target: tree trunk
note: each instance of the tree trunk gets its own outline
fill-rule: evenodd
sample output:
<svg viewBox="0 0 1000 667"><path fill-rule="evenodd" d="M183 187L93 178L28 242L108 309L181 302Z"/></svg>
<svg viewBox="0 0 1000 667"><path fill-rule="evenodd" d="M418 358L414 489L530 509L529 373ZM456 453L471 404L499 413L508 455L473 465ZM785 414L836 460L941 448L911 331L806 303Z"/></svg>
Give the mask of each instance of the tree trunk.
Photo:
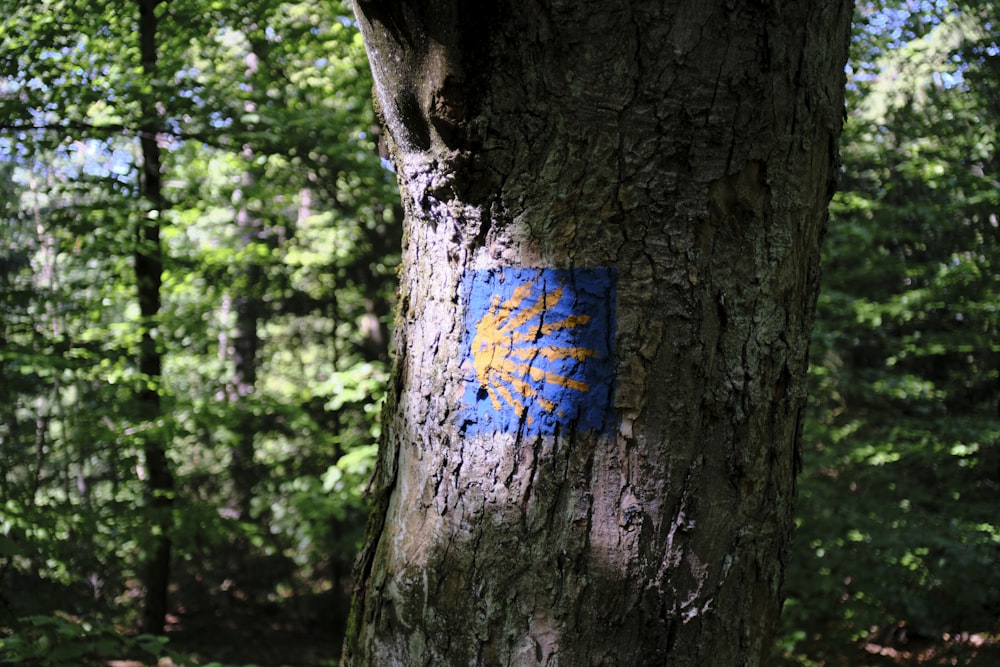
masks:
<svg viewBox="0 0 1000 667"><path fill-rule="evenodd" d="M260 212L253 209L251 200L258 196L257 192L260 168L255 164L256 151L248 141L242 149L245 166L236 195L239 203L234 220L239 233L240 262L241 274L236 281L233 299L235 319L230 352L233 364L233 374L227 387L228 398L238 416L234 429L229 468L233 486L233 502L239 520L249 521L255 488L260 481L260 470L255 463L255 438L260 429L252 404L257 390L257 373L262 342L259 329L265 314L263 295L265 271L256 249L268 236L268 226ZM252 36L248 36L249 48L245 60L246 64L244 90L248 97L243 110L249 114L256 112L255 91L260 63L266 61L266 51L258 46ZM259 30L255 22L248 26L251 32ZM249 135L257 129L252 123L247 129Z"/></svg>
<svg viewBox="0 0 1000 667"><path fill-rule="evenodd" d="M259 428L252 403L255 397L261 340L258 329L264 314L264 303L261 295L264 277L264 272L254 246L262 241L266 233L265 224L259 215L249 210L247 200L251 195L257 179L252 163L253 151L247 144L243 151L248 164L241 178L240 202L235 221L240 233L241 274L236 283L235 294L233 298L235 317L230 354L233 362L233 374L227 386L227 395L236 416L230 449L229 469L233 487L233 503L238 519L245 521L250 519L254 490L259 481L259 470L255 463L255 438Z"/></svg>
<svg viewBox="0 0 1000 667"><path fill-rule="evenodd" d="M808 343L817 286L819 249L835 172L851 7L849 1L745 3L718 0L642 1L620 5L592 0L478 3L359 0L357 7L406 208L404 260L384 436L375 482L376 506L357 571L358 580L343 661L348 665L760 665L769 655L791 532Z"/></svg>
<svg viewBox="0 0 1000 667"><path fill-rule="evenodd" d="M145 479L150 518L150 534L147 549L144 579L146 589L141 627L144 632L162 634L167 609L170 574L172 521L171 510L174 484L167 457L166 432L159 423L162 419L160 393L162 354L155 332L161 307L161 291L163 264L159 214L164 208L161 175L161 160L158 136L157 110L153 98L143 97L140 142L142 161L142 194L149 208L137 221L134 260L140 315L141 336L138 356L139 384L136 398L143 427L139 430L145 462ZM139 35L143 74L151 79L155 76L157 59L157 22L155 8L159 0L140 0Z"/></svg>

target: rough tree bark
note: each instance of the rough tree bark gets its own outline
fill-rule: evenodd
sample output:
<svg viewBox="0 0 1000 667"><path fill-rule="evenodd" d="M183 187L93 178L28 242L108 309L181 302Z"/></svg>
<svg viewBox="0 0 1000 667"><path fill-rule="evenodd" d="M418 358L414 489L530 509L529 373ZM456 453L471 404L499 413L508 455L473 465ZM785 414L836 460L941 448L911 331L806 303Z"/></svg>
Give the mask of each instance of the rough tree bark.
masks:
<svg viewBox="0 0 1000 667"><path fill-rule="evenodd" d="M808 344L817 287L819 249L835 173L852 2L685 0L494 2L358 0L357 7L406 208L404 256L384 438L374 484L376 504L362 556L343 662L348 665L759 665L766 661L778 612L792 520Z"/></svg>

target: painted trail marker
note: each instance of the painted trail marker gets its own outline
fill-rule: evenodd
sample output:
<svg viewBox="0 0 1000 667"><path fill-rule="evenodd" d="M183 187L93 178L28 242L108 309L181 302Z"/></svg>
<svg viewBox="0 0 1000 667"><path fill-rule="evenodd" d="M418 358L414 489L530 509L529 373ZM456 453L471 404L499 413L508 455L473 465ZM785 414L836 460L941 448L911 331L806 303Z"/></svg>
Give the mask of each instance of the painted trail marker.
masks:
<svg viewBox="0 0 1000 667"><path fill-rule="evenodd" d="M474 371L463 396L463 418L466 433L495 433L552 434L569 428L604 432L611 424L614 367L613 353L615 293L615 275L612 269L538 269L509 267L468 272L462 281L462 296L467 306L463 355Z"/></svg>

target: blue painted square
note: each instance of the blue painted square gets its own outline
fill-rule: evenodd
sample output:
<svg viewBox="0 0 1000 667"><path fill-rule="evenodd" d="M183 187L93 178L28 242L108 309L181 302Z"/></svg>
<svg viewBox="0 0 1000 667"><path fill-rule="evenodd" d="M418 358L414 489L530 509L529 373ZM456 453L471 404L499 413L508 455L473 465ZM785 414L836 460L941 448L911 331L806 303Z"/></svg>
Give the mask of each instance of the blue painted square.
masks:
<svg viewBox="0 0 1000 667"><path fill-rule="evenodd" d="M461 284L462 299L467 308L463 354L467 368L472 370L463 396L462 417L466 433L491 433L552 434L569 429L605 432L611 425L614 369L613 344L615 329L615 275L612 269L559 269L501 268L467 272Z"/></svg>

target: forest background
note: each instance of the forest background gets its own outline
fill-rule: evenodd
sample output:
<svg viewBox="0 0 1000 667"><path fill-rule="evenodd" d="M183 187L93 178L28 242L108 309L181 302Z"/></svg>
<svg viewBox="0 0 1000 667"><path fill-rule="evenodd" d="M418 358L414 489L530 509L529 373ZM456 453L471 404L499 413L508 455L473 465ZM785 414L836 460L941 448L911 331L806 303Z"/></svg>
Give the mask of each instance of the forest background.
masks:
<svg viewBox="0 0 1000 667"><path fill-rule="evenodd" d="M342 638L352 562L364 527L366 484L375 456L400 241L396 178L380 158L365 55L348 7L333 1L109 0L1 0L0 17L0 664L60 666L91 664L334 665ZM833 202L810 373L811 394L804 432L797 535L789 566L783 628L774 650L775 665L1000 664L1000 82L1000 8L988 0L859 1L854 23L840 189Z"/></svg>

